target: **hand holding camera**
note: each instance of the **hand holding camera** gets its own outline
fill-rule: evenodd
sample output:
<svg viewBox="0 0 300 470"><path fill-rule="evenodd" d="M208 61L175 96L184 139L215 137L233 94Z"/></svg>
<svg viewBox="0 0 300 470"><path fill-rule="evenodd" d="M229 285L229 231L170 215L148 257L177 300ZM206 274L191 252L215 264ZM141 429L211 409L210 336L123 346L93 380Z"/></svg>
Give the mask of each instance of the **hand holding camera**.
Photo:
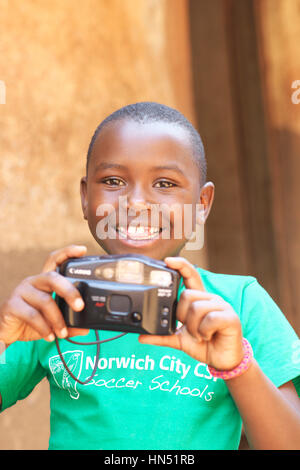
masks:
<svg viewBox="0 0 300 470"><path fill-rule="evenodd" d="M25 278L16 288L8 299L0 308L0 340L8 345L16 341L29 341L43 338L52 342L56 336L62 338L87 334L90 329L101 329L141 333L170 334L176 330L176 311L179 276L177 272L166 267L165 263L140 255L117 255L96 257L82 257L86 252L86 247L71 245L50 254L40 274ZM56 294L54 300L52 292Z"/></svg>
<svg viewBox="0 0 300 470"><path fill-rule="evenodd" d="M55 291L76 311L81 310L84 306L83 301L79 292L65 277L55 272L55 270L62 262L71 257L78 257L83 256L86 252L86 248L81 246L71 245L51 253L47 260L41 273L37 275L25 278L15 289L10 296L0 307L0 339L4 344L8 345L16 341L26 341L35 340L43 338L52 341L54 340L54 334L60 338L78 335L85 335L89 331L82 329L67 328L65 322L57 305L52 297L52 292Z"/></svg>
<svg viewBox="0 0 300 470"><path fill-rule="evenodd" d="M196 359L219 369L230 369L240 362L243 354L241 325L238 317L229 304L220 297L205 291L199 272L186 260L178 257L166 258L164 263L141 255L116 255L97 257L84 257L87 248L74 245L53 252L48 258L41 274L24 279L16 288L8 299L0 308L0 341L8 345L16 341L26 341L44 338L52 342L56 336L62 338L87 334L90 329L104 329L108 330L140 333L139 342L181 349ZM186 287L177 304L177 296L180 274ZM176 331L176 317L184 325ZM56 292L55 300L51 295Z"/></svg>
<svg viewBox="0 0 300 470"><path fill-rule="evenodd" d="M177 270L181 275L186 288L181 294L177 308L177 318L183 325L171 336L140 336L139 341L143 343L175 348L184 351L190 356L219 370L230 370L237 366L243 358L244 352L240 319L229 303L219 296L206 291L199 273L191 263L182 257L165 258L166 264L171 268Z"/></svg>

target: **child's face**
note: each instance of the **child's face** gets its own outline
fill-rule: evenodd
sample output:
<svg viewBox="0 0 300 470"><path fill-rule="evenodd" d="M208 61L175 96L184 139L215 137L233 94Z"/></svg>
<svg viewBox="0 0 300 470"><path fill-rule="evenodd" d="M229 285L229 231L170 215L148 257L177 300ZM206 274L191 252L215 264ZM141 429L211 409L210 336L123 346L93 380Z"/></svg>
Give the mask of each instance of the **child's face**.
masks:
<svg viewBox="0 0 300 470"><path fill-rule="evenodd" d="M161 260L168 256L177 256L187 241L184 235L184 217L182 217L182 235L179 239L174 236L174 217L184 213L184 205L190 205L193 209L190 223L195 227L195 204L201 204L204 209L204 220L207 216L213 199L213 185L209 183L200 189L200 171L192 157L192 149L185 130L178 126L160 122L142 125L129 120L113 122L102 130L95 142L89 162L88 176L81 179L81 191L83 212L92 234L107 254L120 254L131 253L143 254ZM127 216L127 220L121 218L121 212ZM165 210L174 206L176 210ZM132 226L141 227L135 231ZM103 227L107 234L103 236ZM154 231L159 228L160 234ZM156 217L151 219L155 211Z"/></svg>

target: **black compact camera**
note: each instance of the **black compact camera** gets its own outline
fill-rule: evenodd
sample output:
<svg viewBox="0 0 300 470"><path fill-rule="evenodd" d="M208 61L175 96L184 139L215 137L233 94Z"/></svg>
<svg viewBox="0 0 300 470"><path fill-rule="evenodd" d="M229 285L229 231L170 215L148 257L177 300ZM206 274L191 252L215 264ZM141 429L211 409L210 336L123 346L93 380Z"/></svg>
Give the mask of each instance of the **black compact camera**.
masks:
<svg viewBox="0 0 300 470"><path fill-rule="evenodd" d="M178 272L169 268L163 261L158 261L143 255L125 254L127 255L114 255L92 256L68 259L56 270L61 274L69 279L79 291L85 303L84 310L77 312L72 310L63 298L56 295L55 300L61 311L67 325L71 327L139 333L145 334L168 335L174 333L176 326L176 318L177 296L180 278Z"/></svg>

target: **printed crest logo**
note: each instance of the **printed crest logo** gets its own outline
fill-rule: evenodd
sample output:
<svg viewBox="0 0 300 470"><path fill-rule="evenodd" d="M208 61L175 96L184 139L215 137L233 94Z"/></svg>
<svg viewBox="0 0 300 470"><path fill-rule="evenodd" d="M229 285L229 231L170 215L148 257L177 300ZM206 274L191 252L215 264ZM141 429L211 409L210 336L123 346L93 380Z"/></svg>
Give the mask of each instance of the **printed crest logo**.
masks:
<svg viewBox="0 0 300 470"><path fill-rule="evenodd" d="M69 374L66 370L58 354L57 356L50 357L49 362L49 367L55 381L59 388L61 388L69 392L71 398L75 399L79 399L79 393L77 390L77 383ZM62 354L65 361L69 369L75 377L79 378L81 373L83 356L83 351L67 351Z"/></svg>

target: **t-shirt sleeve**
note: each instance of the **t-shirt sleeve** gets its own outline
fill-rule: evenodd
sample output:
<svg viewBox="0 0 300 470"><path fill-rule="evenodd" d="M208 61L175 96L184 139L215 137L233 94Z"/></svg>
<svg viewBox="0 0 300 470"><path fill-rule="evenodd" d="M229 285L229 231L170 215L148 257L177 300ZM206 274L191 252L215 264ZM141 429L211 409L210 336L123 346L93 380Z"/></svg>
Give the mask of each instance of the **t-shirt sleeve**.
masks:
<svg viewBox="0 0 300 470"><path fill-rule="evenodd" d="M27 397L38 383L43 379L46 374L46 370L41 365L38 359L38 352L37 341L32 341L28 342L17 342L8 347L2 354L0 357L0 393L2 400L1 412L16 403L17 401Z"/></svg>
<svg viewBox="0 0 300 470"><path fill-rule="evenodd" d="M243 335L251 343L254 353L255 358L263 371L276 386L278 387L291 380L293 381L299 396L300 394L300 340L288 321L280 309L263 287L253 277L253 281L248 284L244 289L242 298L240 315L243 328Z"/></svg>

